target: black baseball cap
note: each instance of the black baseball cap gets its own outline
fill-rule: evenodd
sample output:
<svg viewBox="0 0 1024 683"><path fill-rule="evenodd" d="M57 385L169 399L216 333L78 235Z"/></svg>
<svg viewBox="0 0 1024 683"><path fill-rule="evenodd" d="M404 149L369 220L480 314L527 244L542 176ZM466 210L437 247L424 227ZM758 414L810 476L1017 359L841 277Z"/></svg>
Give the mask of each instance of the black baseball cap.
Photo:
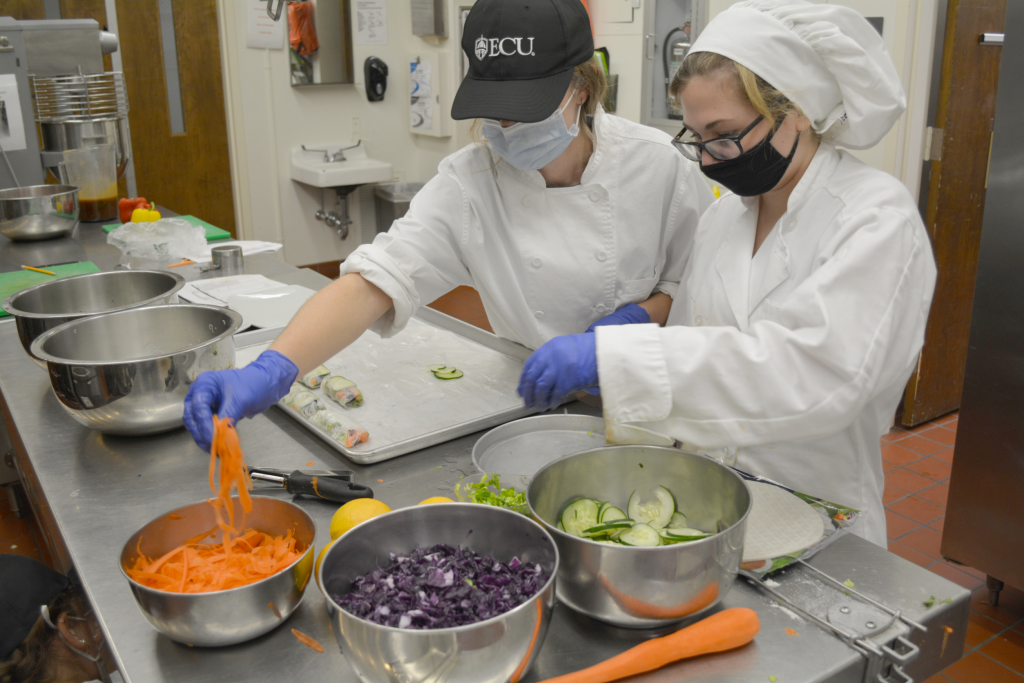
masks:
<svg viewBox="0 0 1024 683"><path fill-rule="evenodd" d="M40 616L41 605L47 605L71 584L68 578L27 557L10 554L0 554L0 660L7 659L29 633Z"/></svg>
<svg viewBox="0 0 1024 683"><path fill-rule="evenodd" d="M461 45L468 58L469 69L455 97L452 108L452 119L490 118L524 122L540 121L551 115L561 103L571 82L574 68L593 58L594 46L589 14L580 0L478 0L467 17Z"/></svg>

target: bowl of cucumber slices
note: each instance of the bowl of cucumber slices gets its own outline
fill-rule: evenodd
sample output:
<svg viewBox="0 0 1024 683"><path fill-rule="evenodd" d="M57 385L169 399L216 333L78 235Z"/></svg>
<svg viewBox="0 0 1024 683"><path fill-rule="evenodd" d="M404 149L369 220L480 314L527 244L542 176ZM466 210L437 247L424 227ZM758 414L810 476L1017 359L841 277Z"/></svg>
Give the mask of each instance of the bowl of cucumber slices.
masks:
<svg viewBox="0 0 1024 683"><path fill-rule="evenodd" d="M730 469L709 458L671 448L651 446L604 447L556 459L534 475L527 489L528 509L554 537L560 553L557 587L558 600L577 611L606 623L629 628L654 628L693 617L712 609L730 589L741 565L746 522L753 501L745 482Z"/></svg>

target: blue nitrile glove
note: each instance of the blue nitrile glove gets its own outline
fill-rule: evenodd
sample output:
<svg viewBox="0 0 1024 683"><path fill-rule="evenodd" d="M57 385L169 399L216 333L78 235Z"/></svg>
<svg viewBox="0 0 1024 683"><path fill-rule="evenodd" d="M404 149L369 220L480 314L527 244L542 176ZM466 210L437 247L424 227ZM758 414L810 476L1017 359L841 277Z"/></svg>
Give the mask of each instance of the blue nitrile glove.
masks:
<svg viewBox="0 0 1024 683"><path fill-rule="evenodd" d="M587 328L586 333L592 333L597 326L611 325L642 324L650 323L651 319L649 313L641 306L635 303L629 303L616 311L596 321Z"/></svg>
<svg viewBox="0 0 1024 683"><path fill-rule="evenodd" d="M527 408L539 407L542 411L557 407L565 397L580 390L597 385L599 380L596 353L596 335L584 333L553 338L536 350L526 362L517 392L524 398Z"/></svg>
<svg viewBox="0 0 1024 683"><path fill-rule="evenodd" d="M213 433L213 415L215 411L221 418L232 418L236 424L239 420L261 413L287 394L298 373L298 367L288 358L277 351L266 350L256 360L241 369L203 372L193 383L184 401L184 423L199 447L206 451L210 450Z"/></svg>

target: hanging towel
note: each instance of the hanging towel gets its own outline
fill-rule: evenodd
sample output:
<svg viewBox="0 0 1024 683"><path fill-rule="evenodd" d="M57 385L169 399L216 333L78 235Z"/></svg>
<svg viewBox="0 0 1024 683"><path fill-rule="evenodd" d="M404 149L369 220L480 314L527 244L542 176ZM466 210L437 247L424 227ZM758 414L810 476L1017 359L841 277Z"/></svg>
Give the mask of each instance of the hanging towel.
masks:
<svg viewBox="0 0 1024 683"><path fill-rule="evenodd" d="M316 32L313 2L301 2L289 2L288 7L289 33L289 40L291 48L298 54L302 56L309 56L318 49L319 45Z"/></svg>

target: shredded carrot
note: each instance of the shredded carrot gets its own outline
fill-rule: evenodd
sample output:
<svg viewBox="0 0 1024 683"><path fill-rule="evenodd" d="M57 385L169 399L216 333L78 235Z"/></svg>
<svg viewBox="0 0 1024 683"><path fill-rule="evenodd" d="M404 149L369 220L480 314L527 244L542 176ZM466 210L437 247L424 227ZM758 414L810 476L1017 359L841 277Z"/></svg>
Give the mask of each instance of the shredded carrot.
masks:
<svg viewBox="0 0 1024 683"><path fill-rule="evenodd" d="M786 628L785 631L788 635L793 636L797 636L800 634L791 628Z"/></svg>
<svg viewBox="0 0 1024 683"><path fill-rule="evenodd" d="M315 463L311 461L306 463L306 466L311 467L315 464Z"/></svg>
<svg viewBox="0 0 1024 683"><path fill-rule="evenodd" d="M293 628L291 630L295 637L302 643L319 653L323 653L324 649L321 644L311 637Z"/></svg>
<svg viewBox="0 0 1024 683"><path fill-rule="evenodd" d="M217 525L154 560L148 559L141 550L141 537L134 566L124 568L126 572L134 581L151 588L180 593L199 593L230 589L250 584L278 573L300 558L304 552L290 528L284 536L273 537L251 528L243 531L245 514L253 508L248 491L252 484L244 460L238 436L230 419L214 416L214 431L209 472L211 490L217 496L209 501L214 508ZM237 489L243 516L236 523L231 489ZM224 540L218 544L202 543L220 528Z"/></svg>

